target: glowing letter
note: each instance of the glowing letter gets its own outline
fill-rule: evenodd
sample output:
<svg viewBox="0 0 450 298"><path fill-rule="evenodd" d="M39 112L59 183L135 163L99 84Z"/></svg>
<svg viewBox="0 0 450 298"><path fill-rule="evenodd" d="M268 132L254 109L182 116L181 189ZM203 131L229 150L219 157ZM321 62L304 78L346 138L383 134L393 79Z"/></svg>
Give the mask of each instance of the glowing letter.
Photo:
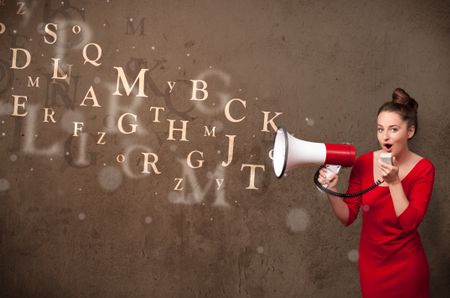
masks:
<svg viewBox="0 0 450 298"><path fill-rule="evenodd" d="M78 133L79 130L81 133L82 129L83 125L84 127L84 123L82 122L73 122L74 124L74 132L73 136L79 136Z"/></svg>
<svg viewBox="0 0 450 298"><path fill-rule="evenodd" d="M15 95L11 95L14 97L14 101L13 112L11 115L11 116L24 117L29 113L27 112L20 114L19 113L18 108L20 107L25 108L25 103L27 100L27 96ZM19 103L19 99L22 98L26 101L25 102Z"/></svg>
<svg viewBox="0 0 450 298"><path fill-rule="evenodd" d="M159 119L159 112L160 110L164 111L166 109L163 107L150 107L150 111L155 110L155 120L154 118L153 122L160 122Z"/></svg>
<svg viewBox="0 0 450 298"><path fill-rule="evenodd" d="M88 106L85 104L85 100L88 99L92 100L93 102L93 107L101 107L98 102L96 96L96 95L93 89L93 85L92 87L91 85L88 91L85 96L85 97L80 105L81 106Z"/></svg>
<svg viewBox="0 0 450 298"><path fill-rule="evenodd" d="M231 116L230 111L230 105L235 101L239 101L246 109L246 102L247 101L236 98L229 100L228 102L225 106L225 115L228 120L235 123L240 122L244 120L246 116L241 117L240 119L236 119Z"/></svg>
<svg viewBox="0 0 450 298"><path fill-rule="evenodd" d="M31 61L31 55L29 51L25 49L21 48L11 48L12 52L13 52L12 59L12 63L11 68L14 69L24 69L29 66L29 65ZM17 52L20 51L24 53L26 57L26 61L24 65L22 66L17 66Z"/></svg>
<svg viewBox="0 0 450 298"><path fill-rule="evenodd" d="M169 81L167 82L169 86L169 93L171 93L176 83L175 81Z"/></svg>
<svg viewBox="0 0 450 298"><path fill-rule="evenodd" d="M207 86L207 85L206 81L200 80L190 80L193 84L192 96L190 100L197 101L202 101L207 99L208 95L208 91L206 90ZM203 97L201 98L197 98L197 92L199 91L203 93ZM197 87L198 83L202 83L202 87Z"/></svg>
<svg viewBox="0 0 450 298"><path fill-rule="evenodd" d="M268 127L269 122L270 124L273 129L273 131L276 131L277 129L277 127L273 121L275 118L282 114L281 112L276 112L274 117L272 117L269 121L268 119L269 115L271 112L262 111L262 112L264 115L264 122L262 131L265 132L269 132Z"/></svg>
<svg viewBox="0 0 450 298"><path fill-rule="evenodd" d="M87 62L97 67L101 65L101 63L96 62L101 58L102 54L102 49L98 44L94 43L88 43L90 44L86 44L83 49L84 64ZM97 48L97 57L93 60L88 58L87 55L87 48L92 45L95 46L96 50Z"/></svg>
<svg viewBox="0 0 450 298"><path fill-rule="evenodd" d="M45 26L44 31L52 37L53 37L53 41L48 41L46 37L45 35L44 37L44 42L48 44L54 44L57 40L57 36L56 32L57 28L57 24L53 23L47 23ZM53 26L55 31L50 30L49 26Z"/></svg>
<svg viewBox="0 0 450 298"><path fill-rule="evenodd" d="M137 115L130 113L125 113L121 115L118 120L118 127L119 131L123 133L124 134L131 134L136 132L136 129L137 125L135 124L130 124L131 128L132 127L131 131L128 131L128 132L123 129L123 118L128 115L132 116L136 122L137 118Z"/></svg>
<svg viewBox="0 0 450 298"><path fill-rule="evenodd" d="M68 75L64 73L63 72L61 68L59 66L59 60L62 60L59 58L52 58L52 59L54 62L54 70L53 74L52 79L56 80L57 79L64 79L68 84L70 81L71 71L72 65L68 65L69 71L68 70ZM64 75L62 76L58 76L58 72L60 72Z"/></svg>
<svg viewBox="0 0 450 298"><path fill-rule="evenodd" d="M182 191L184 189L181 186L182 181L183 183L183 178L176 178L173 180L178 182L177 183L175 187L174 186L174 190L178 191Z"/></svg>
<svg viewBox="0 0 450 298"><path fill-rule="evenodd" d="M180 140L181 141L189 141L186 139L187 127L187 123L190 121L186 121L180 120L182 122L183 126L182 128L174 128L174 124L176 120L168 119L166 120L168 120L170 124L169 131L169 138L168 136L167 140L175 140L173 136L173 132L176 131L180 131L182 132L182 136Z"/></svg>
<svg viewBox="0 0 450 298"><path fill-rule="evenodd" d="M264 172L265 170L265 166L263 165L241 164L241 171L246 167L250 167L250 179L249 186L245 188L248 189L252 189L256 190L259 189L255 187L255 174L256 168L261 168Z"/></svg>
<svg viewBox="0 0 450 298"><path fill-rule="evenodd" d="M157 169L156 164L158 161L158 157L156 154L152 153L142 152L142 153L144 156L144 168L142 172L142 173L146 174L150 174L150 172L148 167L150 164L152 168L154 173L157 174L161 174L161 172ZM149 155L151 155L153 157L153 161L149 162Z"/></svg>
<svg viewBox="0 0 450 298"><path fill-rule="evenodd" d="M45 111L44 117L44 121L42 122L46 123L50 122L48 120L49 117L51 119L52 123L56 123L56 122L53 116L55 113L55 111L51 108L44 108L44 113ZM50 113L49 114L49 109L52 112Z"/></svg>
<svg viewBox="0 0 450 298"><path fill-rule="evenodd" d="M213 127L210 132L210 130L209 130L207 126L203 126L205 127L205 131L204 136L209 136L216 137L215 132L216 127Z"/></svg>
<svg viewBox="0 0 450 298"><path fill-rule="evenodd" d="M225 136L229 138L228 155L228 159L226 163L224 162L222 162L222 166L225 167L227 167L231 162L233 158L234 138L235 140L236 135L227 135Z"/></svg>
<svg viewBox="0 0 450 298"><path fill-rule="evenodd" d="M27 87L35 87L39 88L39 78L41 77L36 77L34 81L33 81L31 76L28 76L28 83Z"/></svg>
<svg viewBox="0 0 450 298"><path fill-rule="evenodd" d="M187 157L187 163L190 168L201 168L203 165L204 160L197 160L198 163L197 166L193 166L192 163L191 157L193 153L199 153L202 158L203 158L203 152L195 150L191 152L190 152Z"/></svg>
<svg viewBox="0 0 450 298"><path fill-rule="evenodd" d="M100 137L97 142L98 145L103 145L107 143L103 141L103 139L106 133L104 132L98 132L98 135L100 135Z"/></svg>
<svg viewBox="0 0 450 298"><path fill-rule="evenodd" d="M116 91L112 94L114 95L118 95L122 96L122 93L119 92L119 83L122 82L122 86L123 85L128 96L130 95L132 89L138 80L139 80L138 89L138 93L135 97L148 97L144 92L144 85L145 73L150 69L141 69L136 79L133 83L131 87L130 86L127 80L124 72L122 67L113 67L117 70L118 74L117 76Z"/></svg>

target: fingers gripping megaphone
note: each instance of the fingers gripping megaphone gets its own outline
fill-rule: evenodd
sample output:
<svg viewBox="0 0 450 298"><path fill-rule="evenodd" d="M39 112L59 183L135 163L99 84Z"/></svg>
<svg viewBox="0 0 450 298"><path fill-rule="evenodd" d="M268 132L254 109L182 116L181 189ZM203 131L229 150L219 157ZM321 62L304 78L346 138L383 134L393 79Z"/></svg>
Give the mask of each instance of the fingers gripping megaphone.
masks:
<svg viewBox="0 0 450 298"><path fill-rule="evenodd" d="M281 178L285 172L301 166L316 165L325 165L332 171L337 174L341 167L350 167L354 164L356 156L356 151L353 145L345 144L331 144L311 142L296 138L290 134L283 128L278 128L274 139L273 150L273 169L276 177ZM314 182L320 189L330 194L342 197L351 197L358 196L378 186L383 181L378 181L370 187L360 192L352 194L343 194L329 190L318 182L319 168L314 177Z"/></svg>

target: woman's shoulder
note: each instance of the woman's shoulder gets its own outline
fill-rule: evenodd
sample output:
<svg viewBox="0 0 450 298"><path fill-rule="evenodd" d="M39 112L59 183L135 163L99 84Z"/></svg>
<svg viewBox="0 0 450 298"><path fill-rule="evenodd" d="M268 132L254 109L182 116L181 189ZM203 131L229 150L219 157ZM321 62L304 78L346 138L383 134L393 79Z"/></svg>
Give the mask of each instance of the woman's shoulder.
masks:
<svg viewBox="0 0 450 298"><path fill-rule="evenodd" d="M412 176L416 179L421 179L426 177L432 179L434 179L435 173L435 168L432 162L428 159L415 153L413 153L413 161L412 161L414 165L412 169L411 168L411 172L413 172Z"/></svg>
<svg viewBox="0 0 450 298"><path fill-rule="evenodd" d="M420 155L415 154L418 160L416 164L416 168L420 169L423 171L424 169L433 170L434 172L434 165L428 158L420 156Z"/></svg>

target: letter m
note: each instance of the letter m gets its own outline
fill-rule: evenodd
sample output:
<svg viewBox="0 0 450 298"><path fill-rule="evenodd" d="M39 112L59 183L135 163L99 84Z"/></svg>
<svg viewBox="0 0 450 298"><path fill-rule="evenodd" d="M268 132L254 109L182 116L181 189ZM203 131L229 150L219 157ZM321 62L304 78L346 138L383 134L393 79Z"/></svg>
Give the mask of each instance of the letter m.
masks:
<svg viewBox="0 0 450 298"><path fill-rule="evenodd" d="M211 128L213 129L209 130L208 126L204 126L205 129L204 136L209 136L216 137L216 130L215 132L216 127L215 126Z"/></svg>
<svg viewBox="0 0 450 298"><path fill-rule="evenodd" d="M114 95L118 95L122 96L122 93L120 93L119 88L121 82L123 86L127 95L129 96L132 90L132 89L136 84L138 81L138 93L135 97L149 97L144 93L145 73L150 69L141 69L138 75L132 85L130 86L127 79L123 69L122 67L113 67L118 71L117 78L116 91L112 94Z"/></svg>
<svg viewBox="0 0 450 298"><path fill-rule="evenodd" d="M39 88L39 78L41 77L36 77L34 81L33 80L31 76L28 76L28 83L27 87L35 87Z"/></svg>
<svg viewBox="0 0 450 298"><path fill-rule="evenodd" d="M146 35L144 33L144 22L145 18L142 18L139 23L136 27L133 24L133 23L132 19L128 18L127 17L126 35L135 35L137 30L140 29L140 35L142 36ZM132 33L129 33L130 32Z"/></svg>

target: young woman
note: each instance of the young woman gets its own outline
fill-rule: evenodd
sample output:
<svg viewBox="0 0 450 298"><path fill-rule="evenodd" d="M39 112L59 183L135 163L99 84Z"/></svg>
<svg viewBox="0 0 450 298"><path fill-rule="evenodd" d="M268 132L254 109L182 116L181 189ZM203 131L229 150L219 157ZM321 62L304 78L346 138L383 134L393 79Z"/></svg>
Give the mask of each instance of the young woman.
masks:
<svg viewBox="0 0 450 298"><path fill-rule="evenodd" d="M435 173L434 165L427 159L420 156L409 149L408 142L417 133L417 102L402 89L398 88L393 92L392 101L384 103L379 109L377 119L377 136L381 149L377 151L365 153L357 159L350 175L347 193L353 193L367 188L377 180L385 180L380 186L359 197L342 199L328 194L329 201L337 218L346 226L350 225L356 218L361 207L363 219L359 249L359 261L360 283L363 297L429 297L429 268L417 229L426 212L431 196ZM320 173L319 182L327 184L329 189L336 191L338 176L333 173L327 180L325 167ZM382 162L380 158L380 152L391 152L393 157L392 165Z"/></svg>

